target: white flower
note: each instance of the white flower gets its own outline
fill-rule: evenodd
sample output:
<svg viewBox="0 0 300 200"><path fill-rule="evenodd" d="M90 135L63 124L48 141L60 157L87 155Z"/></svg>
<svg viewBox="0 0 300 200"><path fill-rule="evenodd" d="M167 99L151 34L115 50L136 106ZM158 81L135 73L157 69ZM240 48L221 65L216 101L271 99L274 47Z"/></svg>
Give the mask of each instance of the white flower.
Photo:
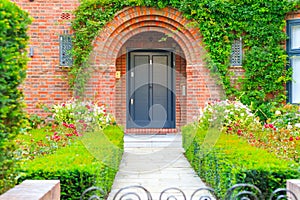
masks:
<svg viewBox="0 0 300 200"><path fill-rule="evenodd" d="M244 115L244 113L242 113L239 115L243 117Z"/></svg>
<svg viewBox="0 0 300 200"><path fill-rule="evenodd" d="M287 129L289 129L289 130L293 128L293 126L289 124L287 125Z"/></svg>
<svg viewBox="0 0 300 200"><path fill-rule="evenodd" d="M300 128L300 123L296 123L294 126L298 128Z"/></svg>
<svg viewBox="0 0 300 200"><path fill-rule="evenodd" d="M276 116L281 115L281 111L277 110L276 110L275 114Z"/></svg>

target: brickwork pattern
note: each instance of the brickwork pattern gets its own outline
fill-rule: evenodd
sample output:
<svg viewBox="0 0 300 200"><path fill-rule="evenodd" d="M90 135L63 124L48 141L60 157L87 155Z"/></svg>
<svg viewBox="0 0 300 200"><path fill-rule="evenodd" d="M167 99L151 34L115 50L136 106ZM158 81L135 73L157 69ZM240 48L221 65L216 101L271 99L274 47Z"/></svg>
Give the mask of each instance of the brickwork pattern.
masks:
<svg viewBox="0 0 300 200"><path fill-rule="evenodd" d="M105 26L93 43L94 49L90 58L90 63L93 71L86 87L86 97L93 99L108 106L110 111L115 115L120 124L126 127L126 47L145 48L176 48L176 69L182 76L176 79L176 127L194 120L194 116L198 116L198 109L204 106L205 102L220 98L222 94L221 88L216 85L216 80L212 77L203 60L205 53L202 43L202 39L198 29L191 26L190 21L184 18L180 12L169 7L162 9L139 7L128 7L117 13L112 21ZM62 102L72 98L72 93L68 87L67 74L67 68L59 66L59 35L71 30L70 20L74 17L68 11L74 10L79 4L79 0L53 0L49 1L39 0L30 1L26 0L13 0L23 9L29 12L34 19L29 31L30 39L30 45L34 50L34 54L28 63L27 78L23 86L27 108L30 113L42 113L42 110L35 106L39 103L49 105ZM139 43L134 40L150 32L166 35L168 40L172 40L171 46L164 46L163 42L157 43L151 42ZM116 71L121 71L121 79L116 78ZM186 88L186 95L181 95L183 86Z"/></svg>
<svg viewBox="0 0 300 200"><path fill-rule="evenodd" d="M20 7L28 12L32 16L33 20L28 33L30 37L29 48L33 48L34 54L28 63L27 70L27 77L23 85L23 89L25 96L25 100L27 104L27 110L31 113L37 113L42 114L43 110L37 107L40 104L45 104L49 106L55 103L60 103L71 98L72 94L68 87L67 74L67 69L59 66L59 35L63 34L66 31L70 31L71 25L69 21L73 16L68 12L75 9L79 4L79 0L53 0L49 1L41 0L35 0L31 2L27 0L11 0L14 2Z"/></svg>

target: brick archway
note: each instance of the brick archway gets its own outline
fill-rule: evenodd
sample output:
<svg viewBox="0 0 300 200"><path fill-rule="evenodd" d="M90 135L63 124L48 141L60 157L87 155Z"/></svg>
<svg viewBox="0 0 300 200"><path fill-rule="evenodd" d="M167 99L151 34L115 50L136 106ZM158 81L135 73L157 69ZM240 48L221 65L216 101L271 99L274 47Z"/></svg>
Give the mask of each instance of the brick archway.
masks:
<svg viewBox="0 0 300 200"><path fill-rule="evenodd" d="M121 111L125 113L126 105L120 104L122 96L116 94L118 89L117 84L121 80L125 81L125 75L123 72L121 79L116 78L116 69L118 57L122 54L126 54L122 48L127 41L137 35L148 32L155 32L162 33L173 39L178 45L182 51L185 62L185 70L186 78L185 82L186 90L185 100L186 104L185 116L181 116L185 122L191 122L198 113L199 108L204 106L205 102L220 98L221 92L220 88L216 85L215 80L211 77L208 69L206 68L203 60L205 52L202 46L202 39L198 29L190 26L191 22L183 17L180 12L172 8L168 8L160 9L144 7L128 7L117 13L112 21L107 24L94 41L94 49L91 55L91 65L95 70L87 86L86 95L90 97L92 96L101 102L108 105L112 113L116 114ZM117 121L121 124L125 126L125 115L117 115Z"/></svg>
<svg viewBox="0 0 300 200"><path fill-rule="evenodd" d="M157 31L172 35L173 39L180 45L183 50L187 60L187 65L203 65L202 57L203 53L203 49L201 45L202 41L198 29L191 27L191 22L181 16L183 14L172 8L167 8L160 10L154 8L140 7L128 7L117 13L113 20L106 25L94 42L95 49L92 57L99 64L113 67L119 51L123 44L131 37L139 33L147 31Z"/></svg>

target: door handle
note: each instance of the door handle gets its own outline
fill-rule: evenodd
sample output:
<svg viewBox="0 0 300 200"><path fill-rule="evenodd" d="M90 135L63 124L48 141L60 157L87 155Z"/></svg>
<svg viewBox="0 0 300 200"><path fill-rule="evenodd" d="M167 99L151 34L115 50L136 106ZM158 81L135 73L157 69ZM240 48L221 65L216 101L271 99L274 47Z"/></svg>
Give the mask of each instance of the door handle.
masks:
<svg viewBox="0 0 300 200"><path fill-rule="evenodd" d="M130 104L133 105L134 101L131 97L130 102Z"/></svg>

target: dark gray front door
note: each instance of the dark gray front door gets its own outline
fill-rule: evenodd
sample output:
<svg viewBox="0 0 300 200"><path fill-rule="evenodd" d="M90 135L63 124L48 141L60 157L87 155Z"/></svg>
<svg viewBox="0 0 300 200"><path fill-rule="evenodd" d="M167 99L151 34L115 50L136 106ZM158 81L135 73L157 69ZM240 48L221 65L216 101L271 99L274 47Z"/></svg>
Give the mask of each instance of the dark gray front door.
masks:
<svg viewBox="0 0 300 200"><path fill-rule="evenodd" d="M175 128L175 109L174 94L173 90L174 86L174 75L172 67L173 60L172 57L172 53L167 51L161 52L129 52L128 83L128 97L127 103L128 107L127 120L127 124L128 128Z"/></svg>

